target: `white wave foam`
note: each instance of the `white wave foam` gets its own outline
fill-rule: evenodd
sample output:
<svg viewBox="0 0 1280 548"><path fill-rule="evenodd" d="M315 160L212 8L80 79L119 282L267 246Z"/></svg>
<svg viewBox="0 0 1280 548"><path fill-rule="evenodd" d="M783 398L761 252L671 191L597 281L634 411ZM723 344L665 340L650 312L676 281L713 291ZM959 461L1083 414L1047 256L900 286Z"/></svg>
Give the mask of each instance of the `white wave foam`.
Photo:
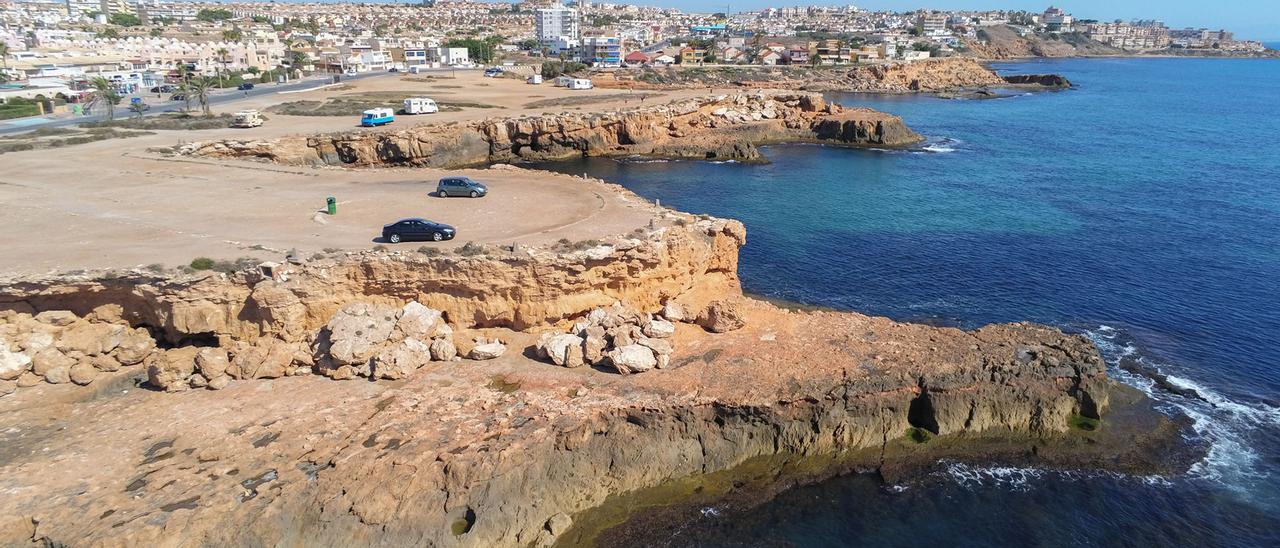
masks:
<svg viewBox="0 0 1280 548"><path fill-rule="evenodd" d="M1126 340L1122 332L1114 327L1104 325L1085 333L1099 349L1110 367L1108 374L1119 381L1143 391L1163 409L1174 409L1190 418L1195 440L1203 440L1209 447L1206 456L1188 471L1192 477L1218 483L1247 496L1258 481L1271 475L1261 466L1261 458L1248 441L1248 433L1262 425L1273 427L1280 426L1280 409L1261 403L1243 403L1235 401L1205 386L1184 377L1168 374L1165 367L1142 354L1134 343ZM1193 390L1201 399L1186 397L1159 389L1155 380L1118 368L1121 359L1132 359L1165 375L1165 381L1179 388Z"/></svg>
<svg viewBox="0 0 1280 548"><path fill-rule="evenodd" d="M962 463L952 462L947 462L942 471L959 485L966 487L998 486L1020 491L1029 489L1031 481L1041 478L1045 472L1041 469L1004 466L974 466Z"/></svg>
<svg viewBox="0 0 1280 548"><path fill-rule="evenodd" d="M705 507L700 510L702 517L714 518L718 517L722 514L719 510L713 507Z"/></svg>
<svg viewBox="0 0 1280 548"><path fill-rule="evenodd" d="M922 150L935 153L947 153L954 152L957 150L951 147L932 145L922 147Z"/></svg>

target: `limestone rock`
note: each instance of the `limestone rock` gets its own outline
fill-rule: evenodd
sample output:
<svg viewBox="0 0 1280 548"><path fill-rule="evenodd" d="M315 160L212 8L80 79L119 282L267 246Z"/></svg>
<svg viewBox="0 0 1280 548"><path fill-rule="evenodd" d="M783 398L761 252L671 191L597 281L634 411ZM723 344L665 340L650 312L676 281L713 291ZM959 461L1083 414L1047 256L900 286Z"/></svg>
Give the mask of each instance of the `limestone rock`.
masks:
<svg viewBox="0 0 1280 548"><path fill-rule="evenodd" d="M33 358L22 352L11 352L8 345L3 339L0 339L0 380L15 380L32 367Z"/></svg>
<svg viewBox="0 0 1280 548"><path fill-rule="evenodd" d="M195 356L200 349L196 347L183 347L154 353L147 360L148 383L157 388L172 392L186 390L189 386L187 380L195 372Z"/></svg>
<svg viewBox="0 0 1280 548"><path fill-rule="evenodd" d="M671 336L675 333L675 325L671 322L655 318L646 323L643 329L644 335L655 338L667 338Z"/></svg>
<svg viewBox="0 0 1280 548"><path fill-rule="evenodd" d="M279 378L287 375L293 362L296 349L295 345L273 338L266 338L253 345L247 345L237 350L225 372L232 377L240 379Z"/></svg>
<svg viewBox="0 0 1280 548"><path fill-rule="evenodd" d="M104 354L116 349L125 338L127 330L122 326L116 324L77 322L64 330L57 339L57 347L65 352L70 351L77 351L90 356Z"/></svg>
<svg viewBox="0 0 1280 548"><path fill-rule="evenodd" d="M431 358L429 346L416 338L407 338L401 344L391 345L383 349L374 360L372 372L376 378L393 380L403 378L427 363Z"/></svg>
<svg viewBox="0 0 1280 548"><path fill-rule="evenodd" d="M503 355L508 347L500 342L489 342L474 346L469 354L469 358L475 360L486 360L495 359Z"/></svg>
<svg viewBox="0 0 1280 548"><path fill-rule="evenodd" d="M108 303L95 308L84 318L92 322L105 323L128 324L123 318L124 310L121 305L114 303Z"/></svg>
<svg viewBox="0 0 1280 548"><path fill-rule="evenodd" d="M92 383L98 375L98 370L93 366L91 362L83 361L69 369L69 377L71 381L78 385L84 386Z"/></svg>
<svg viewBox="0 0 1280 548"><path fill-rule="evenodd" d="M212 379L208 382L207 388L211 390L220 390L225 388L229 385L231 380L229 376L223 376Z"/></svg>
<svg viewBox="0 0 1280 548"><path fill-rule="evenodd" d="M13 380L0 380L0 397L2 397L11 394L16 391L18 387L18 383Z"/></svg>
<svg viewBox="0 0 1280 548"><path fill-rule="evenodd" d="M662 317L671 322L681 322L686 320L686 314L683 306L673 301L668 301L663 307L661 311Z"/></svg>
<svg viewBox="0 0 1280 548"><path fill-rule="evenodd" d="M110 355L101 355L89 358L89 363L97 370L105 372L114 372L119 370L122 365L116 358Z"/></svg>
<svg viewBox="0 0 1280 548"><path fill-rule="evenodd" d="M34 372L29 371L22 374L16 381L18 387L23 388L37 385L45 381L44 380L43 376L35 374Z"/></svg>
<svg viewBox="0 0 1280 548"><path fill-rule="evenodd" d="M339 363L352 365L367 364L379 351L381 345L389 339L396 324L398 311L388 306L365 303L354 303L344 307L329 321L329 355Z"/></svg>
<svg viewBox="0 0 1280 548"><path fill-rule="evenodd" d="M440 338L432 341L429 347L431 359L437 361L449 361L458 355L457 349L452 341L447 338Z"/></svg>
<svg viewBox="0 0 1280 548"><path fill-rule="evenodd" d="M624 374L638 373L650 370L656 367L657 360L652 350L648 347L636 344L632 344L616 348L608 353L608 357L619 373Z"/></svg>
<svg viewBox="0 0 1280 548"><path fill-rule="evenodd" d="M114 356L122 365L135 365L144 361L156 348L155 341L145 329L139 328L133 330L123 337L115 351Z"/></svg>
<svg viewBox="0 0 1280 548"><path fill-rule="evenodd" d="M604 353L607 348L608 344L606 337L606 331L601 327L595 325L584 330L585 339L583 344L584 360L588 363L593 365L599 363L604 357Z"/></svg>
<svg viewBox="0 0 1280 548"><path fill-rule="evenodd" d="M48 348L35 355L33 359L33 371L38 375L45 375L48 371L58 367L69 368L75 365L77 361L55 348Z"/></svg>
<svg viewBox="0 0 1280 548"><path fill-rule="evenodd" d="M39 352L54 345L55 341L53 334L46 331L34 331L22 337L18 342L19 349L24 353L32 357Z"/></svg>
<svg viewBox="0 0 1280 548"><path fill-rule="evenodd" d="M227 371L230 366L230 361L227 351L221 348L214 347L200 348L195 357L196 370L206 378L211 380L227 375Z"/></svg>
<svg viewBox="0 0 1280 548"><path fill-rule="evenodd" d="M48 310L35 315L35 320L41 323L54 326L63 327L70 325L78 320L75 314L66 310Z"/></svg>
<svg viewBox="0 0 1280 548"><path fill-rule="evenodd" d="M60 366L49 370L44 375L45 381L54 384L64 384L70 382L69 367Z"/></svg>
<svg viewBox="0 0 1280 548"><path fill-rule="evenodd" d="M729 301L712 301L698 317L697 323L708 331L722 333L739 329L745 325L737 306Z"/></svg>
<svg viewBox="0 0 1280 548"><path fill-rule="evenodd" d="M582 357L582 346L585 340L577 335L562 333L547 333L538 341L540 354L545 354L554 364L566 367L578 367L584 364ZM576 353L570 350L576 348Z"/></svg>
<svg viewBox="0 0 1280 548"><path fill-rule="evenodd" d="M415 301L411 301L403 307L395 328L406 337L413 337L423 341L430 340L434 338L450 335L452 330L445 322L441 311L429 308Z"/></svg>
<svg viewBox="0 0 1280 548"><path fill-rule="evenodd" d="M567 515L563 513L559 513L549 518L545 525L545 529L553 535L553 536L558 537L567 531L572 524L572 519Z"/></svg>

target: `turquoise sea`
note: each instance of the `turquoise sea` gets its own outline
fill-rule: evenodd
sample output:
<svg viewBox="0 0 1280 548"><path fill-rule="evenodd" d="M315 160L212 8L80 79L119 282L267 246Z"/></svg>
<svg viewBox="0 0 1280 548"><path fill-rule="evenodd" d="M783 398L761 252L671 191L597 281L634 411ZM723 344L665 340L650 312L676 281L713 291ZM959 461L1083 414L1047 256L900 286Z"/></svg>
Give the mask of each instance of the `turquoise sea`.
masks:
<svg viewBox="0 0 1280 548"><path fill-rule="evenodd" d="M865 476L849 476L794 490L744 513L704 509L684 527L656 532L642 544L684 546L914 546L1067 545L1098 546L1280 546L1280 61L1237 59L1074 59L999 65L1003 73L1061 73L1077 87L990 100L948 100L929 97L834 95L830 99L898 114L929 141L911 150L851 150L809 145L768 147L769 165L594 159L554 164L547 168L599 176L678 209L741 219L749 229L740 267L746 291L780 299L917 321L975 327L991 322L1031 320L1086 334L1102 348L1116 377L1151 394L1165 410L1187 413L1195 422L1193 438L1210 446L1209 456L1181 477L1133 477L945 464L934 475L892 486ZM1197 398L1162 391L1148 378L1116 367L1130 359L1168 375L1174 384L1197 391Z"/></svg>

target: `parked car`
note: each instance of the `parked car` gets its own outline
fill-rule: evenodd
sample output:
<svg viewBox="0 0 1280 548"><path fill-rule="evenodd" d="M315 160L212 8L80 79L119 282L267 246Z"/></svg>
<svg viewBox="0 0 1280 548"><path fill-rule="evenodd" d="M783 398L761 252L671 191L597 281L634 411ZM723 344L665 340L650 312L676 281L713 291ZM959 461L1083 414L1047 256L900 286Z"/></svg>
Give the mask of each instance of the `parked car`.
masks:
<svg viewBox="0 0 1280 548"><path fill-rule="evenodd" d="M186 97L186 95L181 93L177 93L172 95L171 94L170 101L184 101Z"/></svg>
<svg viewBox="0 0 1280 548"><path fill-rule="evenodd" d="M399 69L395 67L391 67L388 71L390 73L397 73L401 71Z"/></svg>
<svg viewBox="0 0 1280 548"><path fill-rule="evenodd" d="M449 225L435 222L420 218L408 218L383 226L382 238L386 241L392 243L398 243L404 241L423 240L440 241L454 239L456 232L455 228Z"/></svg>
<svg viewBox="0 0 1280 548"><path fill-rule="evenodd" d="M175 90L175 86L166 84L153 87L150 90L151 93L169 93Z"/></svg>
<svg viewBox="0 0 1280 548"><path fill-rule="evenodd" d="M254 84L249 82L244 82L239 84L237 88L238 90L245 91L254 89Z"/></svg>
<svg viewBox="0 0 1280 548"><path fill-rule="evenodd" d="M474 198L485 196L487 193L487 186L466 177L446 177L439 180L437 191L438 197L461 196L468 196Z"/></svg>
<svg viewBox="0 0 1280 548"><path fill-rule="evenodd" d="M484 70L483 76L488 77L497 77L503 75L503 69L499 67L492 67Z"/></svg>

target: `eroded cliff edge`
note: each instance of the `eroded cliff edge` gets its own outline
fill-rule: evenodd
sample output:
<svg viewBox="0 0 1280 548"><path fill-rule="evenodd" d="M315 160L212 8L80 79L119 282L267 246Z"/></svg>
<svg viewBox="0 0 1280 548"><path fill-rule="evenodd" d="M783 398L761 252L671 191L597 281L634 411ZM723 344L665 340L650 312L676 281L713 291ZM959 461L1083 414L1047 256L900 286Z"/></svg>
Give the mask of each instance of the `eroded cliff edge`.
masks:
<svg viewBox="0 0 1280 548"><path fill-rule="evenodd" d="M820 94L761 92L685 100L669 104L600 113L580 113L498 118L469 122L426 125L407 129L375 132L358 131L312 136L295 136L272 140L195 142L173 150L180 154L217 157L261 158L285 164L370 166L393 165L452 168L504 162L557 160L588 156L632 156L752 161L763 160L756 146L784 142L814 142L850 146L902 147L922 140L897 117L868 109L847 109L825 101Z"/></svg>
<svg viewBox="0 0 1280 548"><path fill-rule="evenodd" d="M1085 339L1031 324L993 325L972 332L901 323L852 313L791 311L741 297L736 275L737 254L746 234L737 222L687 216L654 207L654 223L576 250L492 248L473 256L427 257L405 252L373 252L194 279L48 279L9 284L0 291L0 332L13 355L40 346L95 370L100 360L116 364L86 382L32 383L0 399L4 428L0 453L1 539L5 544L166 545L342 545L519 546L552 544L576 516L615 495L689 476L726 470L756 457L775 455L856 455L858 464L883 467L886 449L915 430L941 437L990 436L1025 452L1082 454L1102 468L1147 470L1123 458L1126 451L1149 452L1153 445L1142 439L1115 453L1087 453L1089 444L1072 434L1073 420L1107 418L1111 384L1097 350ZM676 321L667 339L675 350L665 368L623 377L604 367L559 367L533 356L534 339L603 306L621 305L672 319L671 304L693 311L733 302L731 326ZM437 307L464 355L469 334L497 338L513 351L486 361L437 360L424 358L382 377L383 365L404 366L407 339L367 353L364 376L398 380L338 382L332 362L335 315L365 306L397 311L396 332L413 305ZM211 353L222 357L219 391L188 390L206 385ZM145 368L165 374L150 380L178 393L132 388ZM120 357L125 339L148 334L154 344L129 344L129 358ZM1165 420L1146 430L1176 435L1176 426Z"/></svg>

